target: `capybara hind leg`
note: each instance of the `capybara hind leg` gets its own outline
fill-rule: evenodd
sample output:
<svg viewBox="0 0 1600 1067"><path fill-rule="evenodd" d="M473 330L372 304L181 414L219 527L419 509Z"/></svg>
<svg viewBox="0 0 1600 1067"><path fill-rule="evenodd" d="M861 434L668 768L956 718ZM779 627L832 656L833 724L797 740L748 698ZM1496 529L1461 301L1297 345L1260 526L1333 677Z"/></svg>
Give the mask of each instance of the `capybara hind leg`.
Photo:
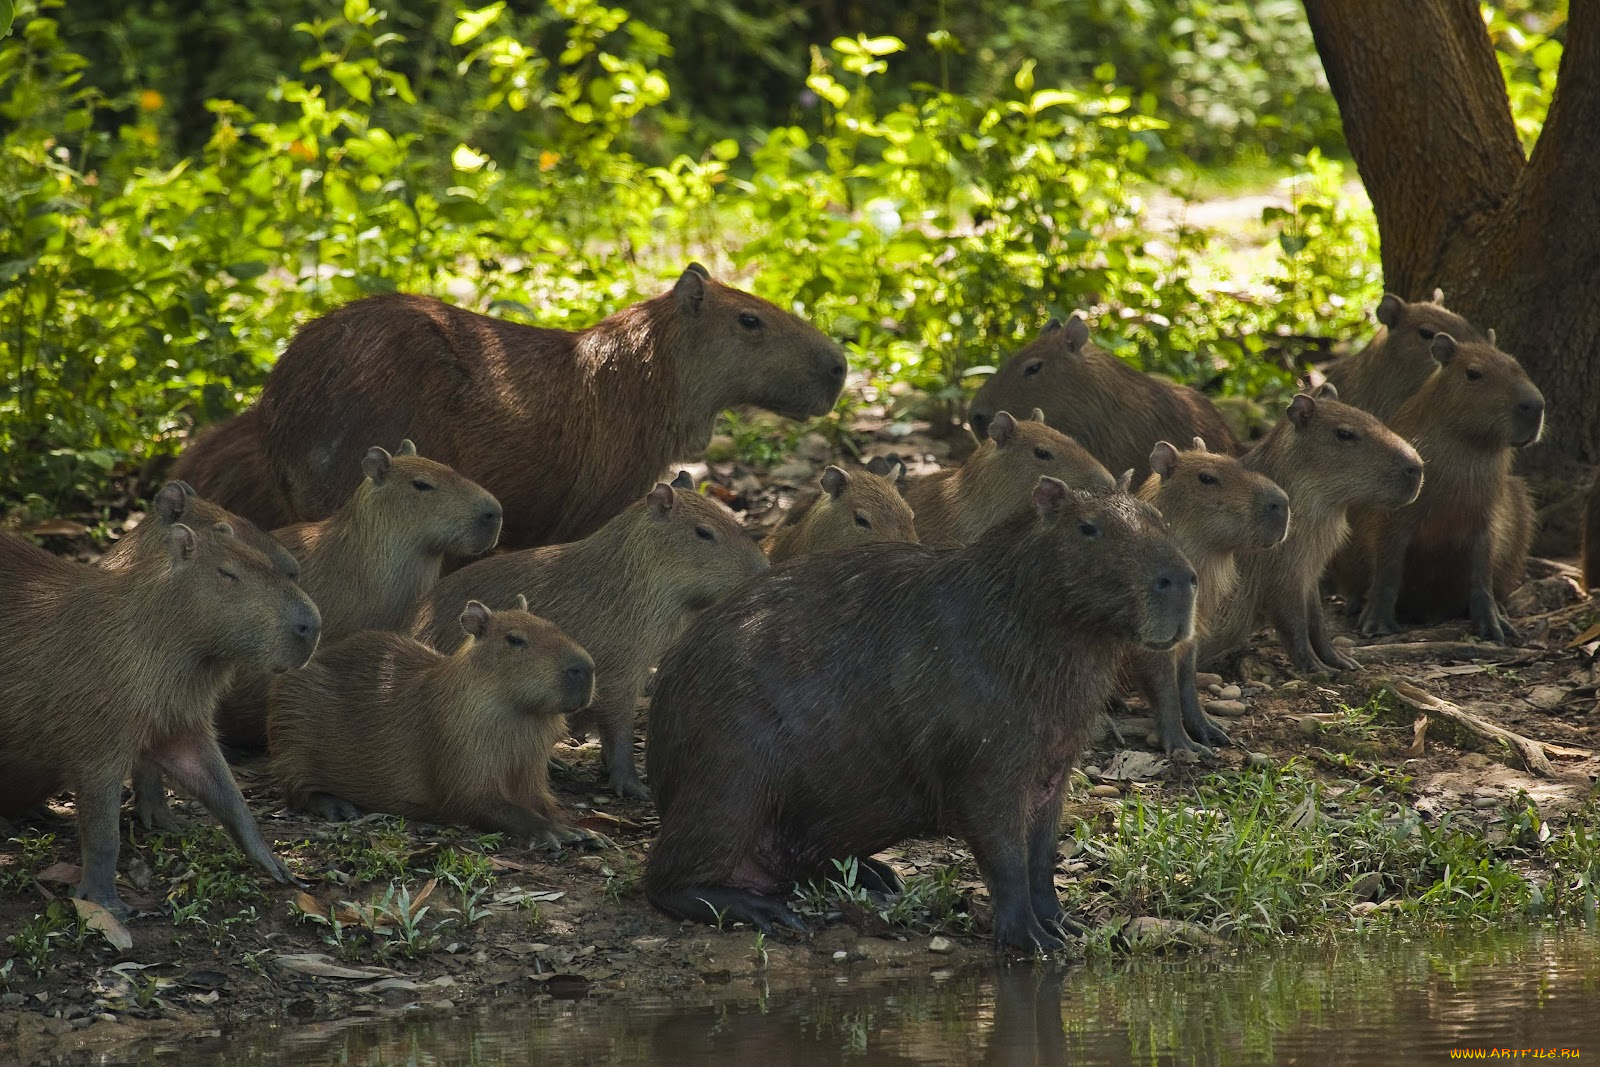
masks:
<svg viewBox="0 0 1600 1067"><path fill-rule="evenodd" d="M1047 954L1064 948L1063 940L1042 926L1034 908L1029 875L1029 842L1024 839L1023 827L1013 825L997 825L992 819L987 825L976 827L969 834L969 841L983 879L989 889L994 913L994 936L999 946L1033 955Z"/></svg>
<svg viewBox="0 0 1600 1067"><path fill-rule="evenodd" d="M603 761L608 774L608 787L619 796L648 800L651 795L638 776L633 763L633 747L634 731L631 696L625 707L608 709L599 715Z"/></svg>
<svg viewBox="0 0 1600 1067"><path fill-rule="evenodd" d="M119 825L121 792L121 777L113 773L100 779L77 783L75 794L82 855L82 874L74 895L97 904L121 918L127 917L128 909L118 896L116 888L116 869L120 845Z"/></svg>
<svg viewBox="0 0 1600 1067"><path fill-rule="evenodd" d="M856 860L857 864L857 885L865 890L886 895L894 895L900 893L904 887L901 877L889 864L870 856L857 856Z"/></svg>
<svg viewBox="0 0 1600 1067"><path fill-rule="evenodd" d="M176 783L213 813L246 855L279 882L287 883L293 880L288 869L265 842L243 798L215 739L207 734L194 737L172 739L152 751L151 755L172 777Z"/></svg>
<svg viewBox="0 0 1600 1067"><path fill-rule="evenodd" d="M132 779L132 784L136 815L141 825L148 829L164 833L178 832L182 824L169 806L159 764L150 759L141 757L135 764Z"/></svg>
<svg viewBox="0 0 1600 1067"><path fill-rule="evenodd" d="M768 933L774 933L779 925L801 933L810 933L805 923L780 900L745 890L726 887L691 887L667 892L646 889L647 895L655 906L670 915L723 928L729 923L742 922Z"/></svg>

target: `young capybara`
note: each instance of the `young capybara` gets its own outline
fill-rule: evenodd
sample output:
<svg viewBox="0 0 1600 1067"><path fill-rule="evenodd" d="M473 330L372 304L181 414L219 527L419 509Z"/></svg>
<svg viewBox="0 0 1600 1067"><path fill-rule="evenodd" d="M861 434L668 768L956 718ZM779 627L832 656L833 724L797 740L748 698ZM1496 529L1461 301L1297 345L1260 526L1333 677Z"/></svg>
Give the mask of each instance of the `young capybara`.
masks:
<svg viewBox="0 0 1600 1067"><path fill-rule="evenodd" d="M1197 649L1208 622L1235 588L1238 578L1237 555L1274 548L1284 540L1292 523L1288 495L1266 476L1246 469L1236 458L1209 452L1198 436L1189 451L1181 452L1168 442L1158 442L1148 459L1152 472L1137 495L1159 510L1175 542L1198 574L1194 638L1166 651L1130 648L1122 674L1140 691L1155 718L1158 737L1166 752L1184 749L1210 755L1209 746L1231 744L1227 734L1201 709L1195 679Z"/></svg>
<svg viewBox="0 0 1600 1067"><path fill-rule="evenodd" d="M949 547L972 542L991 527L1026 507L1029 492L1041 476L1051 476L1077 489L1111 489L1116 483L1110 472L1075 440L1045 424L1037 408L1030 420L1018 421L1007 411L999 411L989 425L989 436L962 465L907 480L905 495L912 508L920 541L931 546Z"/></svg>
<svg viewBox="0 0 1600 1067"><path fill-rule="evenodd" d="M262 555L218 527L200 536L180 522L168 530L168 553L111 568L85 567L52 555L13 535L0 535L0 815L23 809L67 787L75 796L84 863L76 895L126 915L115 887L122 783L139 757L151 758L214 813L248 855L281 882L289 873L264 842L224 761L213 732L212 713L218 697L237 669L284 671L307 662L317 643L321 620L309 598Z"/></svg>
<svg viewBox="0 0 1600 1067"><path fill-rule="evenodd" d="M1042 408L1047 424L1072 438L1114 473L1133 468L1137 485L1146 478L1150 448L1156 440L1188 441L1201 436L1211 451L1234 456L1239 450L1231 431L1210 401L1201 392L1138 371L1091 343L1085 319L1074 315L1065 323L1052 318L1037 338L1006 361L977 392L968 410L971 427L980 439L991 433L998 411Z"/></svg>
<svg viewBox="0 0 1600 1067"><path fill-rule="evenodd" d="M1201 663L1243 647L1262 620L1273 624L1296 672L1359 668L1357 661L1334 646L1328 634L1319 593L1319 578L1348 536L1347 510L1360 503L1399 508L1416 499L1423 480L1423 463L1417 451L1368 413L1337 401L1337 391L1325 385L1315 395L1297 394L1282 419L1240 460L1244 467L1270 478L1288 494L1293 518L1287 538L1277 548L1240 557L1238 586L1211 619L1198 653Z"/></svg>
<svg viewBox="0 0 1600 1067"><path fill-rule="evenodd" d="M704 267L691 263L670 292L629 307L580 332L535 328L474 313L428 297L393 293L358 300L310 322L298 332L269 376L258 404L267 461L297 519L312 520L328 516L354 487L365 442L411 438L421 451L487 488L505 507L503 541L510 549L575 540L591 533L644 493L673 460L704 451L716 416L729 406L754 405L796 419L829 413L844 383L847 364L839 348L812 326L769 302L711 280Z"/></svg>
<svg viewBox="0 0 1600 1067"><path fill-rule="evenodd" d="M294 518L278 489L276 479L266 463L262 440L259 412L252 407L235 416L212 425L190 440L175 462L170 477L191 484L203 498L224 503L232 512L249 520L262 529L272 529L291 523Z"/></svg>
<svg viewBox="0 0 1600 1067"><path fill-rule="evenodd" d="M1447 333L1461 342L1494 343L1465 319L1443 307L1443 292L1436 289L1430 301L1407 302L1393 294L1385 293L1374 312L1380 326L1366 347L1331 364L1324 373L1343 402L1370 412L1387 423L1403 403L1431 377L1437 365L1431 351L1432 340L1441 333Z"/></svg>
<svg viewBox="0 0 1600 1067"><path fill-rule="evenodd" d="M477 601L467 603L458 621L463 643L447 656L401 633L365 631L329 646L305 668L277 678L271 687L269 725L272 768L291 805L331 820L354 819L366 810L505 833L538 847L605 842L599 835L566 824L547 781L550 749L566 732L564 716L589 704L594 689L594 663L584 649L550 622L528 613L524 599L515 597L508 610L493 612Z"/></svg>
<svg viewBox="0 0 1600 1067"><path fill-rule="evenodd" d="M635 705L650 671L695 615L768 566L767 559L725 507L696 493L686 471L670 485L662 483L590 536L576 542L497 555L471 564L444 578L421 603L411 632L442 652L451 653L463 639L456 621L469 599L500 607L525 594L534 610L582 645L595 660L597 694L590 707L570 720L577 737L591 720L598 723L609 786L621 796L649 798L632 761Z"/></svg>
<svg viewBox="0 0 1600 1067"><path fill-rule="evenodd" d="M871 854L911 836L954 834L967 839L992 898L995 935L1000 945L1029 952L1059 950L1068 924L1053 883L1064 783L1111 688L1118 661L1129 642L1166 650L1191 636L1196 578L1152 507L1121 491L1084 492L1044 477L1032 492L1032 505L958 550L887 543L797 560L749 583L700 617L662 662L652 703L646 759L660 814L660 835L650 850L645 885L652 904L679 919L805 927L781 899L790 883L823 875L833 860L856 857L868 888L894 889L899 879Z"/></svg>
<svg viewBox="0 0 1600 1067"><path fill-rule="evenodd" d="M1391 417L1390 429L1415 444L1428 473L1415 505L1394 510L1367 507L1352 513L1352 538L1331 570L1337 588L1349 599L1363 635L1396 633L1402 619L1427 621L1469 615L1479 637L1500 642L1515 641L1517 636L1499 604L1524 581L1535 515L1526 483L1510 474L1515 449L1534 443L1543 431L1545 400L1515 358L1484 342L1459 342L1448 333L1438 333L1430 345L1438 369Z"/></svg>
<svg viewBox="0 0 1600 1067"><path fill-rule="evenodd" d="M838 466L827 466L819 479L822 493L797 505L763 543L770 562L775 563L819 551L890 541L917 542L913 512L895 485L904 472L903 464L896 464L896 470L885 476L864 469L851 473Z"/></svg>
<svg viewBox="0 0 1600 1067"><path fill-rule="evenodd" d="M150 507L143 520L125 533L98 561L98 567L116 569L150 556L163 556L168 552L171 527L181 521L200 537L221 523L228 526L232 536L267 556L275 569L293 581L299 581L300 565L283 544L249 520L202 497L186 482L174 480L165 483L150 502Z"/></svg>
<svg viewBox="0 0 1600 1067"><path fill-rule="evenodd" d="M1582 581L1586 591L1600 587L1600 470L1597 470L1593 484L1586 499L1581 550Z"/></svg>

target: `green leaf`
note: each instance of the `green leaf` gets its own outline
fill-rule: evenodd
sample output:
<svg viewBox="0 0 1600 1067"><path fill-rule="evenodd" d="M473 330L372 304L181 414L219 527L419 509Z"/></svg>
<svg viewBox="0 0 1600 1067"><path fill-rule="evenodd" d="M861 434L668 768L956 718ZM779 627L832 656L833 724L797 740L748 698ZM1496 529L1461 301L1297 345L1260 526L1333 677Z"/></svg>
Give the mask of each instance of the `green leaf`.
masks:
<svg viewBox="0 0 1600 1067"><path fill-rule="evenodd" d="M458 46L473 40L499 18L506 6L504 0L497 0L497 2L478 10L461 12L458 23L452 31L451 44Z"/></svg>
<svg viewBox="0 0 1600 1067"><path fill-rule="evenodd" d="M1035 59L1029 59L1023 63L1014 77L1014 85L1021 91L1025 93L1031 92L1035 82L1034 73L1037 63Z"/></svg>
<svg viewBox="0 0 1600 1067"><path fill-rule="evenodd" d="M11 31L15 15L13 0L0 0L0 37L8 36Z"/></svg>
<svg viewBox="0 0 1600 1067"><path fill-rule="evenodd" d="M353 24L361 24L371 10L369 0L344 0L343 11L345 20Z"/></svg>
<svg viewBox="0 0 1600 1067"><path fill-rule="evenodd" d="M331 73L333 78L352 96L363 103L372 104L370 77L356 64L346 61L340 61L333 66Z"/></svg>

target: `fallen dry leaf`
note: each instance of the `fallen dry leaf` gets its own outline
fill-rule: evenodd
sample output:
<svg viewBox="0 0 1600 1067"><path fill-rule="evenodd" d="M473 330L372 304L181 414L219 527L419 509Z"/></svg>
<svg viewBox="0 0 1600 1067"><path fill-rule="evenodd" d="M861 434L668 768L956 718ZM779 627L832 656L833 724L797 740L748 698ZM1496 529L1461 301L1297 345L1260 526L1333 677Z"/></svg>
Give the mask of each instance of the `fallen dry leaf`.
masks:
<svg viewBox="0 0 1600 1067"><path fill-rule="evenodd" d="M1570 649L1583 645L1600 637L1600 622L1596 622L1583 632L1569 642L1566 647Z"/></svg>
<svg viewBox="0 0 1600 1067"><path fill-rule="evenodd" d="M34 524L23 528L22 533L38 536L64 536L75 537L89 533L88 527L70 520L58 518Z"/></svg>
<svg viewBox="0 0 1600 1067"><path fill-rule="evenodd" d="M73 898L72 902L81 922L86 926L100 932L118 951L126 951L132 948L133 943L130 932L113 914L99 904L83 899Z"/></svg>
<svg viewBox="0 0 1600 1067"><path fill-rule="evenodd" d="M1414 736L1413 741L1403 755L1408 758L1414 758L1421 757L1425 751L1425 737L1428 726L1431 721L1430 717L1424 714L1420 716L1414 721L1413 728Z"/></svg>
<svg viewBox="0 0 1600 1067"><path fill-rule="evenodd" d="M65 861L59 861L52 864L34 876L37 881L71 885L77 884L81 878L82 871L79 865Z"/></svg>

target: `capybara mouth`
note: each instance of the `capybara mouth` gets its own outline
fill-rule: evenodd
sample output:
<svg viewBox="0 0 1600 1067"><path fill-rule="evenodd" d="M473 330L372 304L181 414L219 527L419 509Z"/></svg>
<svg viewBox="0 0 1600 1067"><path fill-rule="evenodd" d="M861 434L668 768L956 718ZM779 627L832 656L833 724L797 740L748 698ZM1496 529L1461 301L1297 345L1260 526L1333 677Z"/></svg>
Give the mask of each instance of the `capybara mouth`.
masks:
<svg viewBox="0 0 1600 1067"><path fill-rule="evenodd" d="M1519 439L1513 440L1512 446L1518 448L1526 447L1538 442L1542 436L1543 424L1541 420L1540 425Z"/></svg>

